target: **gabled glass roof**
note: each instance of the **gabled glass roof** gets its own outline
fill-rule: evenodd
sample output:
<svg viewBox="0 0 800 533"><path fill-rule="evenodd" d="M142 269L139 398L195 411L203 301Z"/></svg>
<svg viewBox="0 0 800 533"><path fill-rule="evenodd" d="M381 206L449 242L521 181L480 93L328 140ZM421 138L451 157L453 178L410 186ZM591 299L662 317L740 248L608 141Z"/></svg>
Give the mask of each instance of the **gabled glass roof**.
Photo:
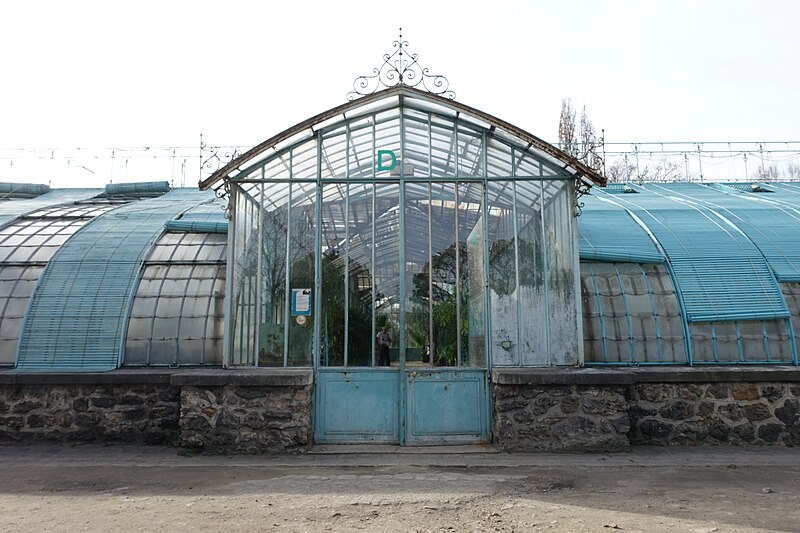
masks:
<svg viewBox="0 0 800 533"><path fill-rule="evenodd" d="M526 176L540 178L580 178L588 183L605 184L605 179L587 166L540 139L510 124L465 105L406 86L399 85L359 99L315 116L265 141L229 163L200 183L201 190L218 186L223 179L244 182L279 180L354 179L431 178L481 178ZM379 150L393 151L397 159L397 166L390 170L380 170L378 155Z"/></svg>

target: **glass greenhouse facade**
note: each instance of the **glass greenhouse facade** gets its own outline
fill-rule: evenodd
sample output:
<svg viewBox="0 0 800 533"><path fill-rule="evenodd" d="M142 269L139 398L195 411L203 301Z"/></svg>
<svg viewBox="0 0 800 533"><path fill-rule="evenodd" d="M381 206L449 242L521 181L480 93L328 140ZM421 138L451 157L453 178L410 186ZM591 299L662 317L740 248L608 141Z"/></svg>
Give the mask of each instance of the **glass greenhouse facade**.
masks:
<svg viewBox="0 0 800 533"><path fill-rule="evenodd" d="M392 366L463 367L573 365L579 363L581 348L577 305L578 277L575 207L577 170L511 131L440 97L401 87L374 98L355 101L317 123L305 124L258 147L223 169L232 213L227 358L230 365L274 366L379 367L378 333L388 326Z"/></svg>

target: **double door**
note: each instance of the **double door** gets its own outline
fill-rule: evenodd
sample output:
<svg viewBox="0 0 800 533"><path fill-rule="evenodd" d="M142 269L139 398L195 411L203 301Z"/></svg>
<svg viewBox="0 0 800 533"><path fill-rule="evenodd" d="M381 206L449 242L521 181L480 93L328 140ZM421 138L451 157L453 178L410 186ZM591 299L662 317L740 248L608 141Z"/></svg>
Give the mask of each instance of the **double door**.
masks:
<svg viewBox="0 0 800 533"><path fill-rule="evenodd" d="M356 443L371 442L422 445L487 442L490 438L486 328L486 256L484 236L484 183L476 182L422 182L351 184L327 184L323 187L320 231L322 241L316 307L316 362L314 434L317 443Z"/></svg>

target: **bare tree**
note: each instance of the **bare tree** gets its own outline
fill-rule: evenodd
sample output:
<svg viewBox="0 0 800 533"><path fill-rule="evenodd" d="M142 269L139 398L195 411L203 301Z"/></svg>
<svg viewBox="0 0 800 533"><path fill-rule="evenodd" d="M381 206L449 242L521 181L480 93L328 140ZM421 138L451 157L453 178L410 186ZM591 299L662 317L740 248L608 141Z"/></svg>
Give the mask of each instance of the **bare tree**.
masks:
<svg viewBox="0 0 800 533"><path fill-rule="evenodd" d="M772 181L777 181L781 179L782 173L777 165L773 163L766 166L767 167L759 165L752 175L752 178L757 181L767 182Z"/></svg>
<svg viewBox="0 0 800 533"><path fill-rule="evenodd" d="M562 107L559 122L559 131L558 136L560 149L569 155L578 156L578 152L576 132L576 115L570 98L564 98L562 101Z"/></svg>
<svg viewBox="0 0 800 533"><path fill-rule="evenodd" d="M784 171L784 178L788 180L795 181L800 180L800 164L794 162L790 162L785 165Z"/></svg>
<svg viewBox="0 0 800 533"><path fill-rule="evenodd" d="M654 182L680 181L685 179L681 165L676 161L666 158L664 158L654 164L647 164L638 166L628 159L627 164L625 158L617 158L606 166L606 175L610 182L634 182L639 183Z"/></svg>
<svg viewBox="0 0 800 533"><path fill-rule="evenodd" d="M624 158L618 158L610 162L606 167L606 177L611 182L622 182L631 181L636 179L637 173L635 165L626 162Z"/></svg>
<svg viewBox="0 0 800 533"><path fill-rule="evenodd" d="M559 148L568 154L573 156L595 170L602 171L603 161L598 152L600 144L594 127L586 112L586 106L583 107L579 122L576 121L576 113L570 98L563 98L562 103L562 108L559 123Z"/></svg>

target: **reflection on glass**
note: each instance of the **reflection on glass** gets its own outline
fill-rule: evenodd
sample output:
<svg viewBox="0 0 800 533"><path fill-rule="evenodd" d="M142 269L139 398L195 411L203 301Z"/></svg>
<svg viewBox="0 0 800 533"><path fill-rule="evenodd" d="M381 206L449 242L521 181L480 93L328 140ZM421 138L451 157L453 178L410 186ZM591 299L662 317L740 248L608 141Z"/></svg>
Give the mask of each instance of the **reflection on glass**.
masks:
<svg viewBox="0 0 800 533"><path fill-rule="evenodd" d="M348 261L348 335L347 344L348 366L372 366L372 260L373 186L365 184L354 184L349 187L348 208Z"/></svg>
<svg viewBox="0 0 800 533"><path fill-rule="evenodd" d="M547 302L544 279L545 275L544 248L542 240L541 195L541 183L535 182L517 181L516 186L517 239L519 260L519 281L520 285L518 293L520 312L519 336L521 365L547 365Z"/></svg>
<svg viewBox="0 0 800 533"><path fill-rule="evenodd" d="M458 185L459 191L458 209L459 225L459 241L462 254L460 278L461 318L460 324L462 340L461 346L462 354L462 363L467 366L479 367L487 365L486 349L485 284L484 236L482 209L483 201L483 188L481 183L463 183Z"/></svg>
<svg viewBox="0 0 800 533"><path fill-rule="evenodd" d="M437 183L430 185L431 195L429 202L429 208L431 215L431 253L430 268L426 269L431 273L429 287L425 292L432 302L430 353L429 362L436 366L455 366L458 362L458 352L459 344L458 333L460 329L457 318L459 309L456 283L459 273L465 273L464 265L458 265L467 258L456 246L455 228L456 202L453 183Z"/></svg>
<svg viewBox="0 0 800 533"><path fill-rule="evenodd" d="M549 363L555 365L571 365L577 363L578 345L577 318L575 287L575 248L572 237L575 220L572 214L571 183L564 181L543 181L544 213L544 228L547 265L548 314L550 318L550 356Z"/></svg>
<svg viewBox="0 0 800 533"><path fill-rule="evenodd" d="M345 278L347 242L346 235L346 183L328 184L322 188L321 267L321 297L320 362L322 366L342 366L345 362Z"/></svg>
<svg viewBox="0 0 800 533"><path fill-rule="evenodd" d="M404 250L405 270L404 274L405 288L405 362L410 363L429 362L430 340L429 336L431 329L429 297L430 211L429 191L427 184L407 183L405 189L405 235Z"/></svg>
<svg viewBox="0 0 800 533"><path fill-rule="evenodd" d="M372 332L373 364L378 364L378 354L374 339L377 334L384 326L388 326L388 332L391 338L390 361L397 363L399 356L400 307L400 293L399 282L401 273L399 260L400 226L399 186L395 184L375 184L374 258L374 311Z"/></svg>
<svg viewBox="0 0 800 533"><path fill-rule="evenodd" d="M262 206L260 235L261 247L260 268L261 272L260 295L260 317L258 347L258 366L284 366L285 281L286 277L286 244L288 220L288 209L285 203L276 205L266 201Z"/></svg>
<svg viewBox="0 0 800 533"><path fill-rule="evenodd" d="M516 265L516 242L514 232L514 196L511 182L489 182L487 189L488 201L487 212L488 216L489 278L491 321L491 343L494 365L515 365L518 360L518 348Z"/></svg>
<svg viewBox="0 0 800 533"><path fill-rule="evenodd" d="M237 365L254 364L253 356L255 349L256 328L258 317L257 301L259 241L258 222L258 204L255 200L235 185L232 189L236 204L236 243L233 270L233 292L232 298L234 313L231 331L233 335L232 356L232 364Z"/></svg>
<svg viewBox="0 0 800 533"><path fill-rule="evenodd" d="M291 189L292 196L289 245L288 249L290 297L293 291L310 291L309 301L310 313L306 314L291 310L291 300L289 304L290 316L288 322L288 348L287 357L289 366L310 366L313 360L314 314L314 303L316 296L313 290L315 283L315 263L316 259L315 248L315 186L311 184L292 184Z"/></svg>

